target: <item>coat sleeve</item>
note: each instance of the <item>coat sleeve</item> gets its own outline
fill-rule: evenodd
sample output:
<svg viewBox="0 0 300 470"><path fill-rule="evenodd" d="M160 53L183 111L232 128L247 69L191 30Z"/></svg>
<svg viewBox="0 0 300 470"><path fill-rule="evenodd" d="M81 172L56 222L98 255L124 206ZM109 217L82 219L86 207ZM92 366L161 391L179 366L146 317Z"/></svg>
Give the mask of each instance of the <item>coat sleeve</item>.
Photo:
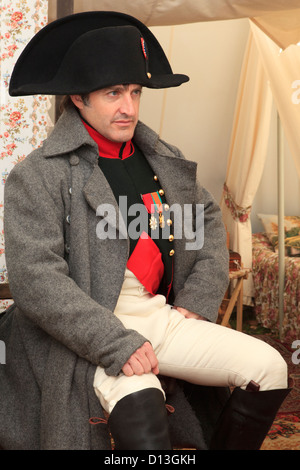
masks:
<svg viewBox="0 0 300 470"><path fill-rule="evenodd" d="M15 305L37 326L78 355L97 365L104 367L108 375L117 375L132 353L147 340L133 330L126 329L113 313L96 302L79 288L69 275L68 264L64 257L65 251L63 221L64 213L63 200L54 199L43 183L43 177L35 161L29 157L12 169L5 186L5 209L4 214L5 252L10 286Z"/></svg>
<svg viewBox="0 0 300 470"><path fill-rule="evenodd" d="M195 260L192 268L186 277L183 287L177 294L174 301L174 305L183 307L204 317L213 322L217 320L219 306L228 287L229 279L229 255L226 243L226 231L222 219L220 208L210 193L204 188L197 184L195 194L195 204L202 204L204 209L204 236L197 233L195 238L203 239L203 245L195 253Z"/></svg>

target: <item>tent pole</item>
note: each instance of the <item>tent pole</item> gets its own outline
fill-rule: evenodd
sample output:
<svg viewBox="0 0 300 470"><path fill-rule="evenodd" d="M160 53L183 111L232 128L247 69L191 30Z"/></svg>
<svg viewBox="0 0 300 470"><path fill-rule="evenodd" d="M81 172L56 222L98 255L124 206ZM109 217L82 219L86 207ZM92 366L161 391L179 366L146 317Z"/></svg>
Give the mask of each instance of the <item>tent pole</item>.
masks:
<svg viewBox="0 0 300 470"><path fill-rule="evenodd" d="M284 138L283 131L278 112L277 113L277 161L278 183L278 264L279 286L279 290L278 294L279 298L278 308L279 316L279 334L281 339L282 333L282 328L284 313L284 295L285 273L285 245L284 240L285 236L284 229Z"/></svg>
<svg viewBox="0 0 300 470"><path fill-rule="evenodd" d="M168 91L166 87L163 91L163 99L161 115L159 131L159 135L162 139L162 134L164 122L166 107L167 93ZM174 33L174 25L172 25L170 29L170 40L169 47L167 55L168 60L171 61L172 49L173 49Z"/></svg>

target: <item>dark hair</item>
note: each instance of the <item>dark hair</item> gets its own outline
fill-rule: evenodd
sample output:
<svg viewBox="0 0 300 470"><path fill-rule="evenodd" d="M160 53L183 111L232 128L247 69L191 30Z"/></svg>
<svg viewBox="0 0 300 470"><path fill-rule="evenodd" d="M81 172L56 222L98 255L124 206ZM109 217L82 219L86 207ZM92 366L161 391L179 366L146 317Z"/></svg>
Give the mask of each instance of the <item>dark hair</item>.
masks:
<svg viewBox="0 0 300 470"><path fill-rule="evenodd" d="M62 97L59 107L59 109L61 113L65 110L72 106L74 106L74 104L70 96L71 95L66 95ZM80 96L85 106L89 105L89 93L85 94L81 94Z"/></svg>

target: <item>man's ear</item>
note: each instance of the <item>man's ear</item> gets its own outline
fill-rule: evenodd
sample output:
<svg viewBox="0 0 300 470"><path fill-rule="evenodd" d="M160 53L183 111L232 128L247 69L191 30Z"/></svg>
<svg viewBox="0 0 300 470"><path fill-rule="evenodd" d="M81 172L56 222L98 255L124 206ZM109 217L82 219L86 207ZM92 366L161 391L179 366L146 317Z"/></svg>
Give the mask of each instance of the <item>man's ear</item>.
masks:
<svg viewBox="0 0 300 470"><path fill-rule="evenodd" d="M70 95L70 97L74 105L80 109L83 109L84 105L83 101L80 95Z"/></svg>

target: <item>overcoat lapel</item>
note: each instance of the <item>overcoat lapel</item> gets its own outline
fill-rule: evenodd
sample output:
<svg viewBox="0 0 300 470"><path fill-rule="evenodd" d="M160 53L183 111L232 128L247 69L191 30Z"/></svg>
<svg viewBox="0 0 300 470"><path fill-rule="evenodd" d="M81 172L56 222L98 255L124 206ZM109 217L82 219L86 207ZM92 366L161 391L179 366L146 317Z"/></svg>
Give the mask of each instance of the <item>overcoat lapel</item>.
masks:
<svg viewBox="0 0 300 470"><path fill-rule="evenodd" d="M87 202L100 218L105 216L106 223L109 224L114 231L118 230L122 239L127 238L127 229L124 221L119 209L119 206L115 198L112 190L99 166L98 165L94 167L91 175L83 189L84 196Z"/></svg>
<svg viewBox="0 0 300 470"><path fill-rule="evenodd" d="M194 199L197 166L195 162L185 160L161 153L145 155L155 173L158 177L160 183L164 191L169 205L175 204L176 203L182 205L189 203Z"/></svg>
<svg viewBox="0 0 300 470"><path fill-rule="evenodd" d="M157 134L140 122L137 127L135 139L136 143L140 147L154 172L158 177L163 190L165 191L166 197L169 205L177 203L182 205L188 203L194 199L194 195L197 173L197 166L196 162L190 161L176 156L175 152L169 149L167 145L163 144L159 139Z"/></svg>

